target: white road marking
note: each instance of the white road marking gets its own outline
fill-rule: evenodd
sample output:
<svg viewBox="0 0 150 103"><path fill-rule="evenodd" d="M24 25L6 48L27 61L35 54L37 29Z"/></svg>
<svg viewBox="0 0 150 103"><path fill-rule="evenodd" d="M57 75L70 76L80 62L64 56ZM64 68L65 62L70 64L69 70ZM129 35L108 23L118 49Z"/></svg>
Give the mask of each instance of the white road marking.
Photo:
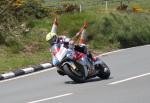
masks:
<svg viewBox="0 0 150 103"><path fill-rule="evenodd" d="M61 95L60 95L48 98L43 99L30 102L27 103L36 103L45 101L54 99L59 98L66 96L72 95L74 93L69 93Z"/></svg>
<svg viewBox="0 0 150 103"><path fill-rule="evenodd" d="M48 71L56 69L53 67L54 68L46 69L41 71L30 73L32 74L27 74L20 76L9 79L4 80L0 81L0 83L2 83L14 80L26 77L38 74Z"/></svg>
<svg viewBox="0 0 150 103"><path fill-rule="evenodd" d="M110 54L117 53L123 51L129 50L130 49L137 48L138 47L138 48L142 47L146 46L144 47L149 47L150 45L149 44L147 45L139 46L127 48L123 49L120 49L109 52L104 53L99 55L100 56L105 56Z"/></svg>
<svg viewBox="0 0 150 103"><path fill-rule="evenodd" d="M129 48L125 49L121 49L109 52L98 55L100 56L105 56L111 54L116 53L129 49Z"/></svg>
<svg viewBox="0 0 150 103"><path fill-rule="evenodd" d="M144 74L132 77L118 81L110 83L107 85L112 85L117 84L131 80L135 79L146 76L150 75L150 73L146 73Z"/></svg>

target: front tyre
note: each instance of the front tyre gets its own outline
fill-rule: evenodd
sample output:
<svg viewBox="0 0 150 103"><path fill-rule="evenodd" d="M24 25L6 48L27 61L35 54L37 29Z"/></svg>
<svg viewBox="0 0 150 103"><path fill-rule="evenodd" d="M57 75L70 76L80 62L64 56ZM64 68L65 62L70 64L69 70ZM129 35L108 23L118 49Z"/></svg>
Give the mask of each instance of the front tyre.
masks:
<svg viewBox="0 0 150 103"><path fill-rule="evenodd" d="M80 69L81 70L76 70L72 68L74 67L72 67L68 64L64 64L63 67L63 69L68 76L69 77L75 82L80 83L82 83L86 81L86 79L84 75L83 76L84 72L83 74L84 71Z"/></svg>
<svg viewBox="0 0 150 103"><path fill-rule="evenodd" d="M98 67L100 70L97 76L101 78L102 79L108 79L110 76L110 70L108 66L103 62L101 63L103 64L99 64Z"/></svg>

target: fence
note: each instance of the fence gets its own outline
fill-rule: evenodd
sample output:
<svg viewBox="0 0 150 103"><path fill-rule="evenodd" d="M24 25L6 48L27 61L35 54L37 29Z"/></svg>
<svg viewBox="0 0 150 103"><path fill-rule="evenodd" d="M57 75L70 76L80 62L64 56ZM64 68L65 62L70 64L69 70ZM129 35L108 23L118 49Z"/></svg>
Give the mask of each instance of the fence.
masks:
<svg viewBox="0 0 150 103"><path fill-rule="evenodd" d="M52 7L61 8L63 4L68 4L66 3L74 4L78 5L80 7L80 11L85 10L92 9L96 9L100 11L105 11L107 9L109 11L116 11L117 7L118 7L122 4L120 2L121 0L108 0L107 4L107 8L106 5L106 1L104 0L81 0L83 1L79 0L51 0L51 2L48 2L48 0L47 1L45 5L49 7ZM131 11L138 12L150 12L150 1L148 0L143 1L141 0L122 0L124 2L122 3L128 6L127 9ZM137 8L134 7L137 6Z"/></svg>

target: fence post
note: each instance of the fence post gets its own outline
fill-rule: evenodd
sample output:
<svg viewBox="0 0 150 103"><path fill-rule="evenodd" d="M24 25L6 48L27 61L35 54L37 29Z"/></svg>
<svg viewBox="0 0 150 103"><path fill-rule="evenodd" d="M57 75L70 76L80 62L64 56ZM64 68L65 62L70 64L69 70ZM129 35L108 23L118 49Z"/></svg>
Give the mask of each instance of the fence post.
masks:
<svg viewBox="0 0 150 103"><path fill-rule="evenodd" d="M80 14L82 11L82 4L80 2Z"/></svg>
<svg viewBox="0 0 150 103"><path fill-rule="evenodd" d="M108 10L108 0L105 0L106 3L105 8L106 13Z"/></svg>

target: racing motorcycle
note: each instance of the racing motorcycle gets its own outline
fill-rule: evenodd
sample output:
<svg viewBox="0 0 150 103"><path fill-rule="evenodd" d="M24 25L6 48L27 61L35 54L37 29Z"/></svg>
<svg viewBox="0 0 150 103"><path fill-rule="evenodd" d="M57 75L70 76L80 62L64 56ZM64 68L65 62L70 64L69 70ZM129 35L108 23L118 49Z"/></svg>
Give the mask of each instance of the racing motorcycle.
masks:
<svg viewBox="0 0 150 103"><path fill-rule="evenodd" d="M87 79L93 78L97 76L101 78L102 79L108 79L110 75L110 71L108 67L100 58L96 57L95 61L91 61L87 56L87 54L80 52L76 51L73 44L65 46L67 45L63 44L55 44L51 47L52 57L52 63L53 65L58 67L57 70L58 74L62 75L62 76L66 75L70 78L75 82L80 83L86 82Z"/></svg>

